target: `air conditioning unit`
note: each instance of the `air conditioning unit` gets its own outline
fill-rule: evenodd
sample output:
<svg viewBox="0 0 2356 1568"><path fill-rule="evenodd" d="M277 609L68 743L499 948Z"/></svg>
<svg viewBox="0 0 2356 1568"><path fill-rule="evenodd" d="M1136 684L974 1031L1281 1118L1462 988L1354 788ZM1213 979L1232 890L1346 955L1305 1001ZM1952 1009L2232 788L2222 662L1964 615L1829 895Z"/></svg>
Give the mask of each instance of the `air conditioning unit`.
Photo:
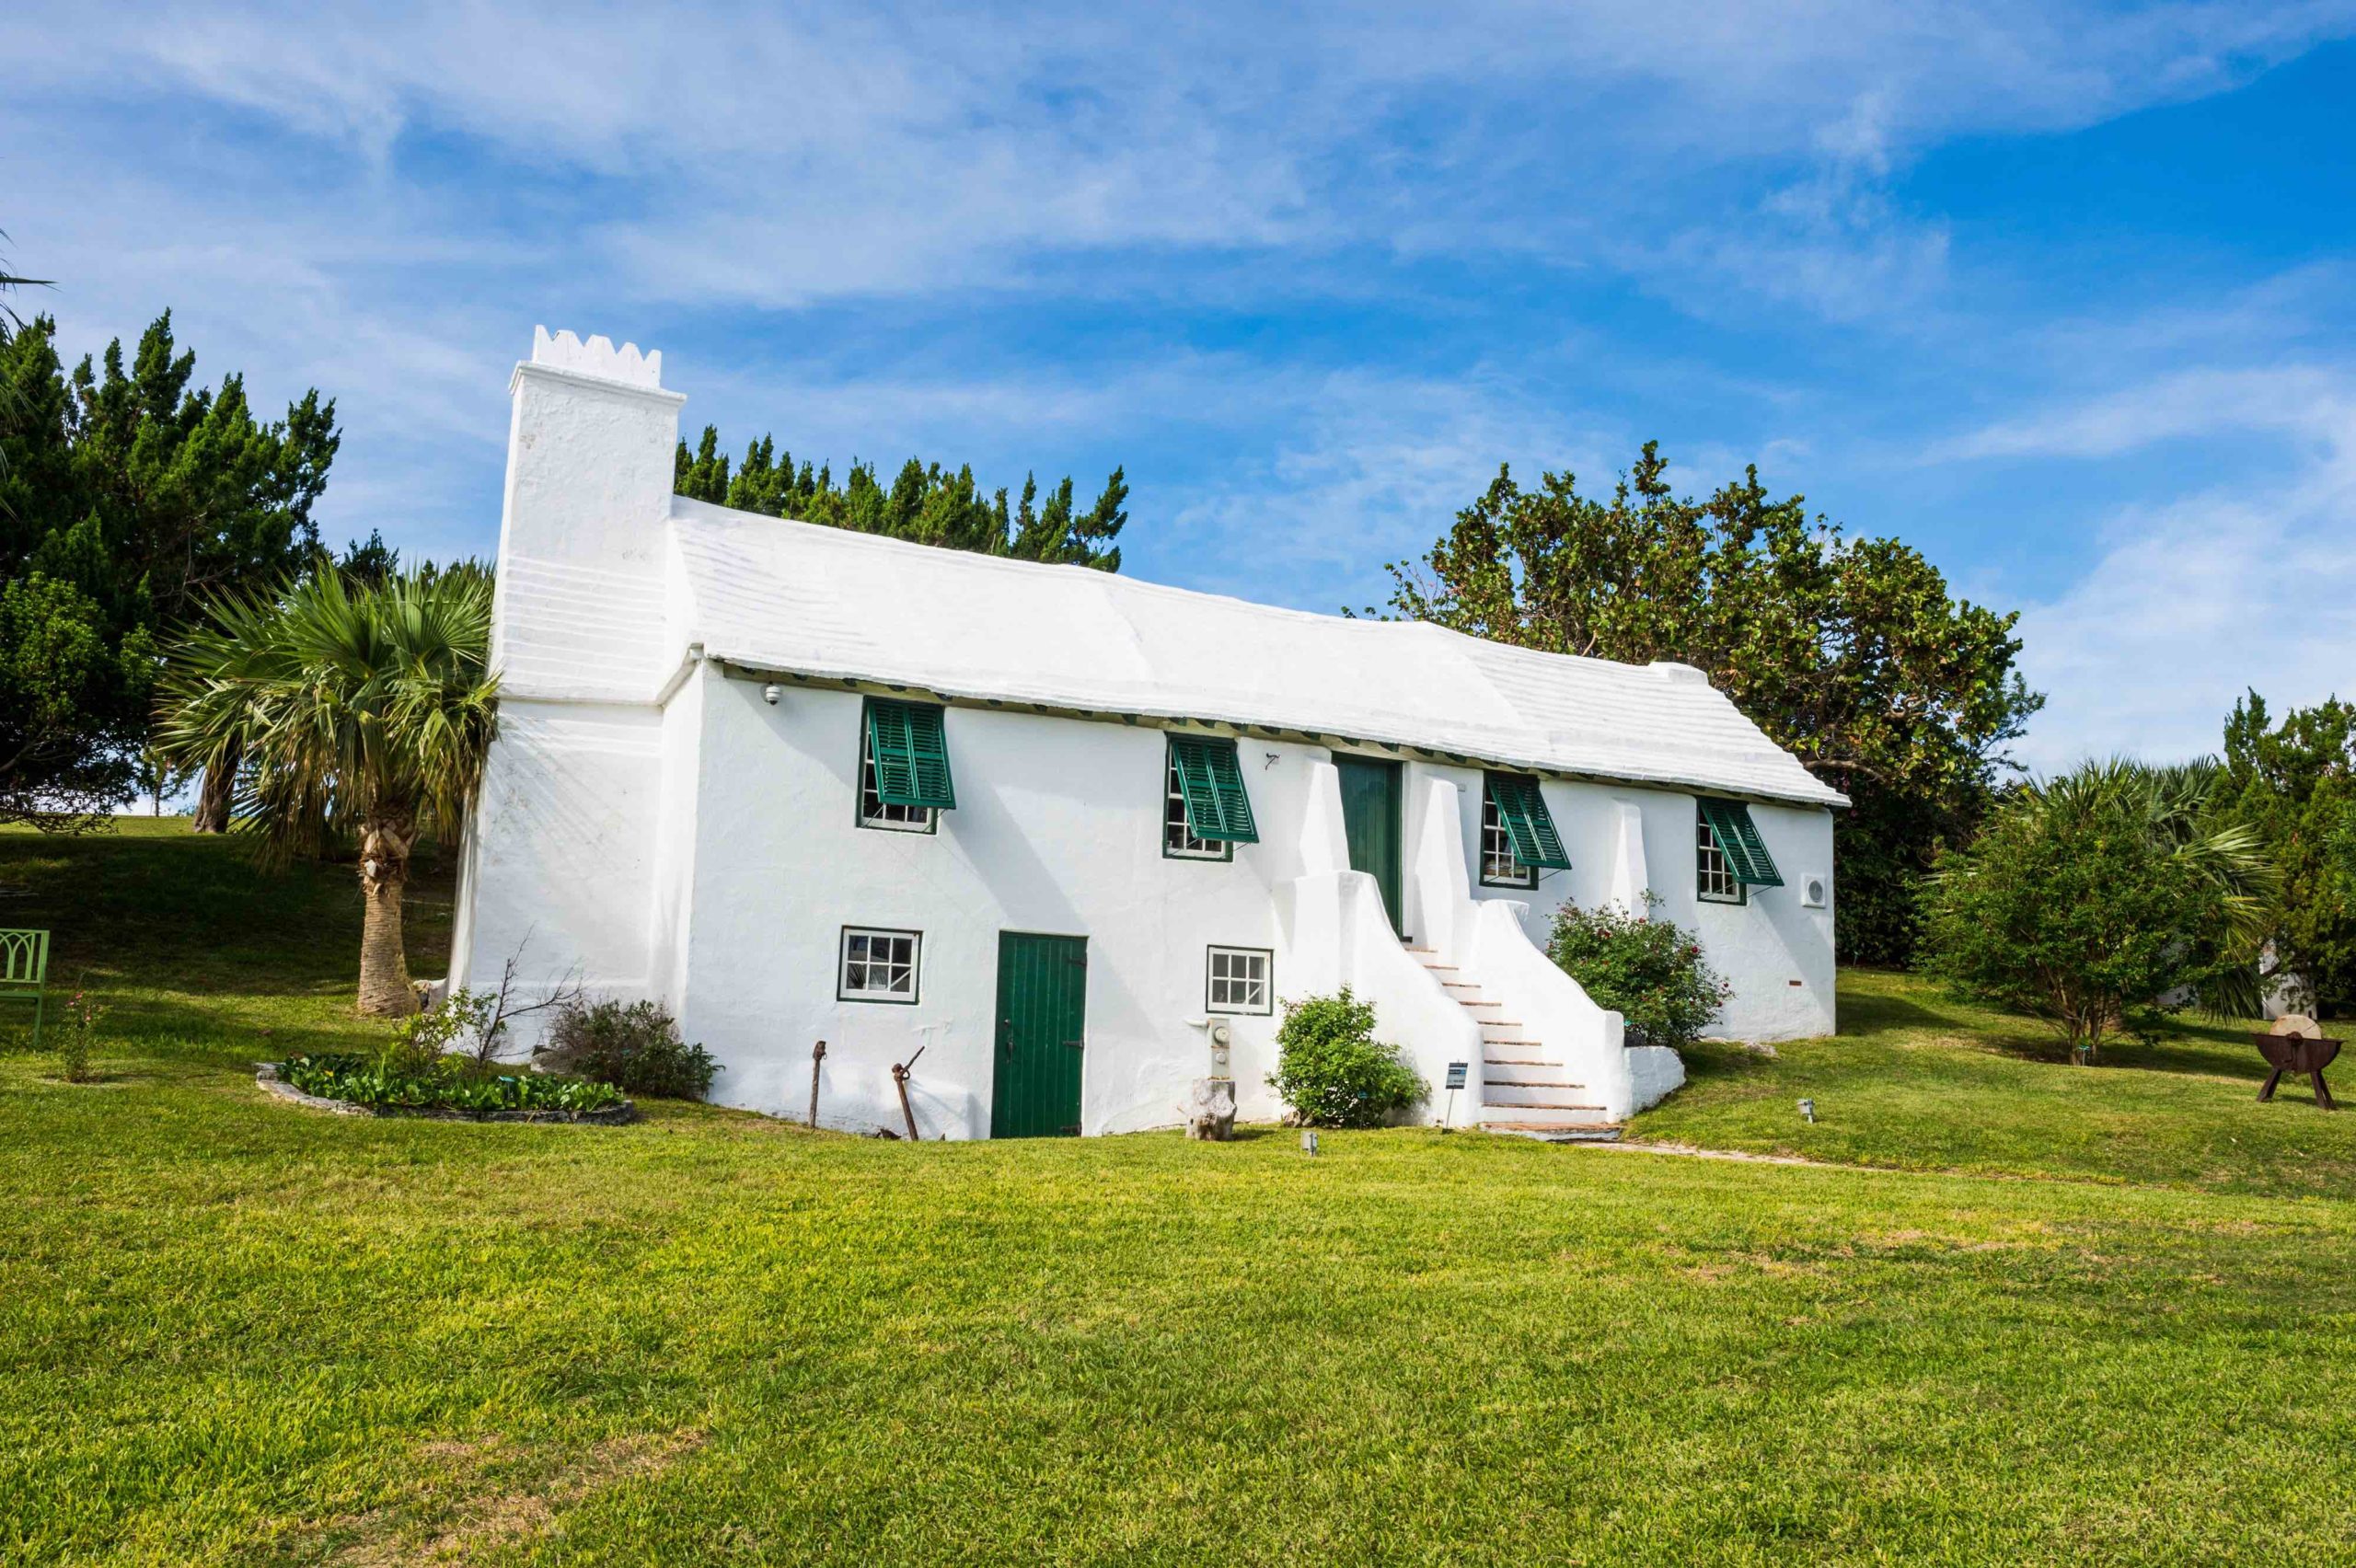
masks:
<svg viewBox="0 0 2356 1568"><path fill-rule="evenodd" d="M1829 885L1826 877L1817 874L1803 876L1801 882L1801 894L1803 905L1809 907L1825 907L1829 901Z"/></svg>

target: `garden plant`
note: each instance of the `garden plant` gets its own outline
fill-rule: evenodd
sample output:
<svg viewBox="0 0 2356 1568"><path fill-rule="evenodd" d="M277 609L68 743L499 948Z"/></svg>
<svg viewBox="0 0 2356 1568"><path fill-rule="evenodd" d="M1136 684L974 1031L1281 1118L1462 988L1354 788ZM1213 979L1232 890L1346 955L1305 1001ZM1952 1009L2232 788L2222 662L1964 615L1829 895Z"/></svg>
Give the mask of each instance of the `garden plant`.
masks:
<svg viewBox="0 0 2356 1568"><path fill-rule="evenodd" d="M1717 1018L1732 987L1707 964L1697 939L1673 922L1607 904L1590 910L1567 902L1557 913L1548 949L1551 957L1601 1007L1623 1014L1630 1043L1679 1047L1693 1040ZM1661 902L1647 893L1647 910Z"/></svg>
<svg viewBox="0 0 2356 1568"><path fill-rule="evenodd" d="M1266 1080L1304 1124L1316 1126L1375 1128L1426 1097L1428 1086L1402 1058L1396 1046L1374 1040L1375 1010L1345 986L1339 993L1287 1002L1277 1033L1279 1066Z"/></svg>

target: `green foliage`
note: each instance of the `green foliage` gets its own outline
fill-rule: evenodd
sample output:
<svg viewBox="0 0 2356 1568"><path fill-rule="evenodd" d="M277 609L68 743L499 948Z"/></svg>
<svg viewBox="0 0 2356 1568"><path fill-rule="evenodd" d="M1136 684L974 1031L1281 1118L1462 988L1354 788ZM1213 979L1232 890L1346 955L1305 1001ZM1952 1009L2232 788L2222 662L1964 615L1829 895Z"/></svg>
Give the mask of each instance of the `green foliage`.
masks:
<svg viewBox="0 0 2356 1568"><path fill-rule="evenodd" d="M1611 904L1589 911L1568 902L1558 910L1549 945L1550 957L1601 1007L1623 1014L1631 1043L1681 1047L1698 1036L1719 1015L1733 988L1705 963L1698 941L1672 921L1631 914ZM1659 901L1647 894L1648 906Z"/></svg>
<svg viewBox="0 0 2356 1568"><path fill-rule="evenodd" d="M294 569L317 545L311 513L339 444L333 405L309 391L277 421L258 420L237 375L213 388L192 387L193 355L175 350L168 312L151 326L127 361L120 340L67 373L54 348L55 322L41 317L0 339L0 575L15 601L0 612L0 819L80 827L131 796L147 729L154 659L206 594L248 588Z"/></svg>
<svg viewBox="0 0 2356 1568"><path fill-rule="evenodd" d="M81 1083L92 1080L92 1040L108 1009L90 996L87 989L79 986L64 1001L52 1026L62 1076L69 1082Z"/></svg>
<svg viewBox="0 0 2356 1568"><path fill-rule="evenodd" d="M647 999L626 1004L609 999L590 1003L576 999L555 1013L539 1056L561 1072L608 1084L634 1094L699 1100L710 1090L718 1064L701 1045L685 1043L676 1020L662 1006Z"/></svg>
<svg viewBox="0 0 2356 1568"><path fill-rule="evenodd" d="M1374 1041L1375 1009L1345 987L1338 995L1312 997L1284 1004L1284 1017L1277 1032L1279 1070L1266 1080L1306 1124L1348 1128L1377 1127L1426 1097L1428 1086L1402 1058L1397 1046Z"/></svg>
<svg viewBox="0 0 2356 1568"><path fill-rule="evenodd" d="M2281 872L2281 888L2269 901L2262 919L2279 973L2297 978L2304 1009L2322 1017L2340 1017L2356 1009L2356 705L2332 698L2312 708L2293 709L2273 726L2263 700L2252 690L2227 719L2223 741L2227 778L2223 814L2250 826Z"/></svg>
<svg viewBox="0 0 2356 1568"><path fill-rule="evenodd" d="M330 830L396 824L400 859L418 832L458 828L480 773L495 712L496 679L487 670L491 586L486 573L464 569L432 574L398 574L375 586L328 570L284 582L272 592L223 595L175 652L165 674L160 744L174 761L196 765L229 750L242 752L248 772L239 797L245 824L280 852L310 847Z"/></svg>
<svg viewBox="0 0 2356 1568"><path fill-rule="evenodd" d="M707 426L692 455L683 438L676 450L674 488L680 495L745 511L1017 559L1120 570L1120 550L1114 542L1126 520L1127 488L1123 470L1116 468L1091 509L1076 512L1072 479L1067 476L1041 502L1035 478L1028 475L1018 502L1011 508L1005 488L985 495L967 466L952 472L910 457L887 488L872 466L854 462L842 484L836 484L829 466L795 465L790 452L780 452L768 435L750 444L732 473L730 459L720 451L717 427Z"/></svg>
<svg viewBox="0 0 2356 1568"><path fill-rule="evenodd" d="M2250 960L2276 877L2253 832L2240 825L2216 827L2213 810L2228 780L2212 763L2158 768L2116 760L2093 764L2019 792L1997 809L1977 843L1946 854L1923 890L1924 969L1962 992L2043 1020L2062 1034L2081 1060L2093 1061L2104 1038L2122 1030L2148 1039L2186 992L2210 982L2221 968Z"/></svg>
<svg viewBox="0 0 2356 1568"><path fill-rule="evenodd" d="M2009 763L2002 750L2042 703L2015 671L2016 617L1953 598L1943 575L1917 551L1891 538L1853 537L1806 512L1802 497L1771 500L1753 468L1702 502L1675 496L1654 443L1607 501L1580 494L1571 475L1548 473L1527 492L1504 470L1416 566L1394 565L1391 612L1518 646L1635 663L1673 660L1697 666L1773 740L1856 803L1835 819L1842 895L1835 917L1840 951L1853 962L1901 963L1911 951L1911 891L1939 846L1965 842Z"/></svg>
<svg viewBox="0 0 2356 1568"><path fill-rule="evenodd" d="M0 585L0 755L17 759L0 778L0 818L65 829L94 828L135 786L146 725L144 706L154 670L154 643L147 627L121 628L75 582L33 571Z"/></svg>
<svg viewBox="0 0 2356 1568"><path fill-rule="evenodd" d="M515 1111L549 1111L575 1116L623 1104L624 1096L609 1085L538 1073L496 1075L480 1072L468 1057L445 1057L430 1062L418 1061L405 1049L395 1049L374 1058L346 1054L297 1056L281 1065L282 1078L304 1093L377 1108L452 1110L476 1115Z"/></svg>

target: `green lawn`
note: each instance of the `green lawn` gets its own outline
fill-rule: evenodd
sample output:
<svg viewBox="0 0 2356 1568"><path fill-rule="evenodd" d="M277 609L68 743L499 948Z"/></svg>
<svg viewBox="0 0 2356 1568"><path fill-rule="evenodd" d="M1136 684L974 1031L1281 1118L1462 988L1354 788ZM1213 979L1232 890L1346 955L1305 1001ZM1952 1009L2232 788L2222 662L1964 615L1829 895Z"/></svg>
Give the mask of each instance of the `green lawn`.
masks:
<svg viewBox="0 0 2356 1568"><path fill-rule="evenodd" d="M2200 1037L2089 1073L2021 1055L2017 1027L1948 1008L1902 979L1850 976L1841 1040L1785 1047L1775 1063L1702 1052L1692 1090L1639 1124L1644 1137L2070 1180L1729 1163L1419 1132L1329 1136L1312 1162L1285 1136L916 1146L842 1138L699 1107L663 1105L624 1130L360 1121L305 1113L259 1096L244 1064L288 1046L369 1034L344 1016L359 915L348 869L259 878L222 846L171 832L66 843L0 834L0 923L54 925L61 959L113 1003L99 1085L66 1086L29 1053L0 1055L0 1551L7 1562L1795 1562L2344 1563L2356 1559L2356 1374L2346 1364L2356 1284L2347 1124L2297 1100L2252 1107L2254 1054ZM1809 1092L1826 1119L1800 1128L1789 1101Z"/></svg>

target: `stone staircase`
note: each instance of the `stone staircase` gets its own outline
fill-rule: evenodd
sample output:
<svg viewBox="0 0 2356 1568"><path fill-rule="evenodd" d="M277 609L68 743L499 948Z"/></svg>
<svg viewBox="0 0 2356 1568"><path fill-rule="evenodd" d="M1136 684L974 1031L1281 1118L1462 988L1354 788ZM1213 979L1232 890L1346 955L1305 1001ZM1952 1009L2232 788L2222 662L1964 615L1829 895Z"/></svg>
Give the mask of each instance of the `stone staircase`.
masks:
<svg viewBox="0 0 2356 1568"><path fill-rule="evenodd" d="M1588 1138L1616 1136L1602 1106L1571 1076L1558 1055L1549 1052L1542 1042L1529 1039L1520 1022L1507 1016L1503 1003L1484 997L1479 986L1433 951L1408 945L1405 951L1424 966L1477 1023L1484 1047L1482 1128L1486 1131L1544 1138Z"/></svg>

